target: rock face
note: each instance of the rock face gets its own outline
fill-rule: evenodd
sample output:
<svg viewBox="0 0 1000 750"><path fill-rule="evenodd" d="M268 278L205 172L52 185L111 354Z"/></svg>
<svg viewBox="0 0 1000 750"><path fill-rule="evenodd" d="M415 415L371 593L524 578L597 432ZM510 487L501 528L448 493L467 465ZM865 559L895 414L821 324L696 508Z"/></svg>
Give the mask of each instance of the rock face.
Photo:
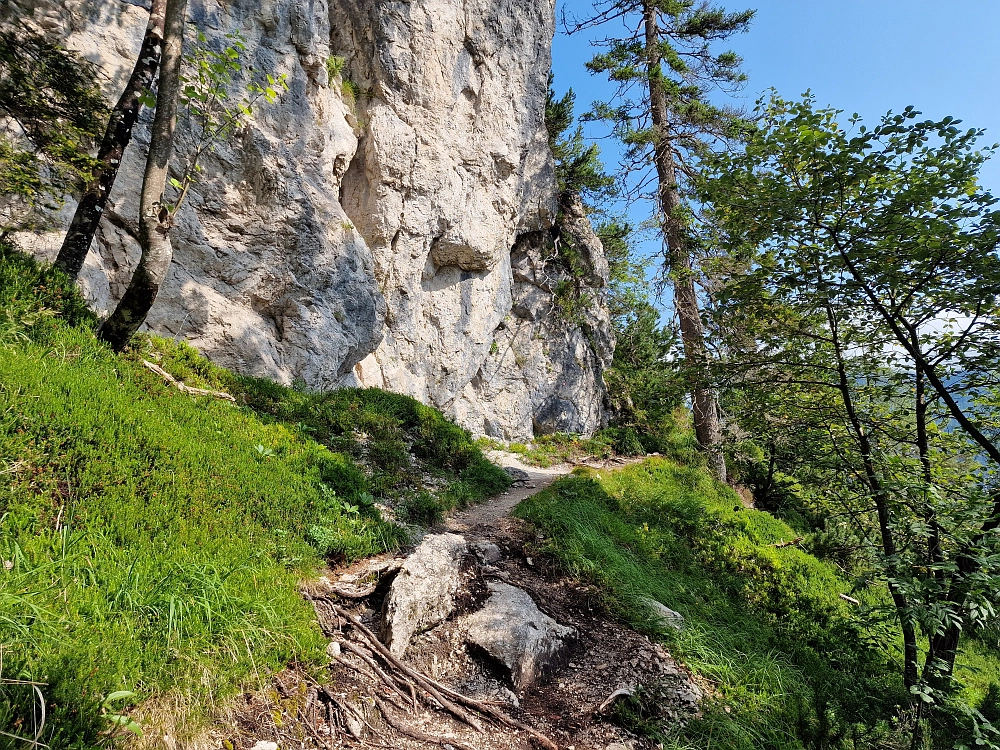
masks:
<svg viewBox="0 0 1000 750"><path fill-rule="evenodd" d="M611 364L615 343L605 302L608 268L601 243L595 235L578 199L564 201L554 229L521 236L511 255L514 295L511 312L497 328L489 354L453 408L461 423L488 436L505 440L520 440L533 434L549 434L561 431L590 434L606 424L609 405L603 377L594 377Z"/></svg>
<svg viewBox="0 0 1000 750"><path fill-rule="evenodd" d="M479 647L507 668L516 689L522 690L531 685L557 656L565 644L563 640L575 633L572 628L561 625L540 611L529 595L521 589L502 582L490 582L491 595L482 609L461 619L461 626L467 641Z"/></svg>
<svg viewBox="0 0 1000 750"><path fill-rule="evenodd" d="M286 75L290 88L276 104L258 106L253 121L203 160L204 171L176 221L173 268L147 322L154 332L186 339L215 361L239 371L319 388L354 385L375 386L408 393L451 414L474 433L526 441L535 432L590 432L607 421L602 374L614 348L602 299L608 264L578 203L558 203L543 119L555 0L190 0L190 20L214 43L238 29L248 42L244 89L253 70ZM33 18L36 24L101 65L109 99L115 99L131 68L147 20L142 0L10 0L0 12ZM106 221L82 276L88 299L99 312L109 311L126 286L139 251L130 236ZM138 127L112 196L116 214L135 217L149 122ZM554 261L557 240L572 236L579 262L571 273ZM56 234L20 239L40 256L52 258L62 237ZM180 123L177 165L192 151L191 126ZM344 60L341 74L329 77L331 55Z"/></svg>
<svg viewBox="0 0 1000 750"><path fill-rule="evenodd" d="M462 583L461 561L467 552L465 538L455 534L439 534L426 537L412 554L407 558L393 582L384 603L382 617L383 629L382 640L395 656L403 656L413 636L442 622L450 615L454 607L454 598Z"/></svg>

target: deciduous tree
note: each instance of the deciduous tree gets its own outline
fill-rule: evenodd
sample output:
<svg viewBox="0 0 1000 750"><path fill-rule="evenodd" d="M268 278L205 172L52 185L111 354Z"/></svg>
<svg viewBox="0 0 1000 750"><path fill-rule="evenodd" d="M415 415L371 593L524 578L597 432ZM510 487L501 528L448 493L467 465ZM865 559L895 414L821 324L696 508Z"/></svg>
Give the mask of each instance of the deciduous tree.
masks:
<svg viewBox="0 0 1000 750"><path fill-rule="evenodd" d="M172 256L172 248L169 236L174 217L164 199L169 164L173 154L178 100L181 89L181 69L187 0L166 0L163 48L155 110L140 199L139 238L142 254L139 263L123 296L112 314L101 326L98 335L117 351L123 349L144 321L166 276Z"/></svg>
<svg viewBox="0 0 1000 750"><path fill-rule="evenodd" d="M993 149L979 150L980 131L959 129L956 119L921 120L911 107L868 130L855 115L842 125L838 111L816 109L811 98L791 103L775 97L761 109L760 131L740 154L720 155L702 193L713 209L723 248L743 263L717 297L730 344L728 370L736 392L787 391L790 398L747 405L764 431L760 410L771 408L773 434L789 429L799 442L799 459L818 474L876 563L877 576L886 584L905 643L904 676L913 693L933 702L950 691L961 636L995 618L993 598L1000 582L1000 451L989 399L1000 374L1000 217L996 199L977 182L978 170ZM926 638L926 656L921 667L917 637Z"/></svg>
<svg viewBox="0 0 1000 750"><path fill-rule="evenodd" d="M72 278L76 278L82 268L101 219L106 214L109 198L125 153L145 100L152 85L159 62L163 40L166 0L152 0L148 25L132 72L112 112L97 154L95 165L85 190L78 203L74 215L54 264Z"/></svg>

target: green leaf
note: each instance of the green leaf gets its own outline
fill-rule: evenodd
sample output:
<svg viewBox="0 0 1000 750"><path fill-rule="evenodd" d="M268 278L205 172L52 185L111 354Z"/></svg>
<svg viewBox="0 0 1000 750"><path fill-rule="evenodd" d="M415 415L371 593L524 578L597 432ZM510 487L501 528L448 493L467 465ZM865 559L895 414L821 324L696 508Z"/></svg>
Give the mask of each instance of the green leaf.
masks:
<svg viewBox="0 0 1000 750"><path fill-rule="evenodd" d="M106 696L104 700L105 704L109 703L127 698L133 697L136 694L132 691L126 690L121 690L119 691L115 691Z"/></svg>

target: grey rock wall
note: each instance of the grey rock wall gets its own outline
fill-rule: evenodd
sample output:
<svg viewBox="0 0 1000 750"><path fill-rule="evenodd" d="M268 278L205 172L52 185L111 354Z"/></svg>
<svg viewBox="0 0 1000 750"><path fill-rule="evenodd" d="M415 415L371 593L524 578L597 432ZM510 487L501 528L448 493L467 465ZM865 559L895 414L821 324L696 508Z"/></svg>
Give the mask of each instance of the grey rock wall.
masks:
<svg viewBox="0 0 1000 750"><path fill-rule="evenodd" d="M189 18L212 39L238 29L246 38L253 69L287 75L289 90L275 105L259 106L251 123L204 161L205 171L177 221L174 265L147 324L157 333L186 339L216 362L239 371L315 387L375 386L407 393L448 412L475 433L525 441L536 431L590 432L606 421L602 372L614 347L600 303L607 265L584 216L563 210L567 228L589 237L593 305L573 322L555 314L553 293L559 276L544 255L559 209L543 119L555 0L190 0ZM115 99L131 67L147 19L142 0L8 0L5 10L27 17L101 65L108 99ZM109 311L124 289L139 252L130 236L106 222L83 275L87 297L99 312ZM139 127L112 197L117 214L134 217L147 136ZM53 258L61 236L53 234L20 238L36 254ZM332 54L346 59L342 76L328 81L326 62ZM192 135L182 122L178 152L181 158L192 149Z"/></svg>

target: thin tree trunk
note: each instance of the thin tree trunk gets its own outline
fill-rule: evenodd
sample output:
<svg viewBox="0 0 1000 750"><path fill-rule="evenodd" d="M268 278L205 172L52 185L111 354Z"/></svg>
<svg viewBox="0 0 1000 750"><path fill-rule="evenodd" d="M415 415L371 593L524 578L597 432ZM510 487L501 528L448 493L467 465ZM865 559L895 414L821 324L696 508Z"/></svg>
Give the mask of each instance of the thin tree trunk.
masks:
<svg viewBox="0 0 1000 750"><path fill-rule="evenodd" d="M656 3L651 0L644 0L643 7L652 123L655 135L655 164L658 180L658 196L663 217L667 249L667 260L673 283L675 309L679 320L686 361L694 373L695 383L691 394L694 426L698 442L706 452L711 470L720 481L727 481L727 469L721 448L722 436L716 396L707 383L708 357L698 303L692 259L686 241L684 224L680 216L681 201L673 149L670 137L669 109L661 75L660 37Z"/></svg>
<svg viewBox="0 0 1000 750"><path fill-rule="evenodd" d="M925 493L929 496L933 482L927 426L927 400L924 374L921 368L917 367L915 377L915 412L918 454L920 459ZM928 546L929 559L936 566L944 561L941 543L941 528L936 519L932 504L929 499L925 503L925 518L931 530ZM934 578L940 583L944 582L944 570L935 569Z"/></svg>
<svg viewBox="0 0 1000 750"><path fill-rule="evenodd" d="M766 503L773 487L775 471L776 471L776 457L777 447L774 441L769 441L768 448L769 457L767 477L762 494L762 499Z"/></svg>
<svg viewBox="0 0 1000 750"><path fill-rule="evenodd" d="M874 461L874 448L857 411L851 391L851 380L844 361L837 319L831 306L827 302L826 309L837 366L838 386L849 422L857 440L862 460L866 482L872 494L876 509L883 553L888 560L896 559L897 551L890 524L891 519L887 496ZM908 689L917 683L919 670L919 655L917 646L916 629L906 597L890 576L887 586L897 612L904 641L904 684Z"/></svg>
<svg viewBox="0 0 1000 750"><path fill-rule="evenodd" d="M81 198L54 264L72 278L76 278L82 268L106 206L126 149L142 108L140 97L152 85L160 59L164 30L166 0L152 0L149 21L133 71L112 113L97 156L99 164L87 189Z"/></svg>
<svg viewBox="0 0 1000 750"><path fill-rule="evenodd" d="M852 277L868 298L897 340L911 357L924 382L929 385L946 406L950 414L964 431L975 441L996 466L1000 466L1000 448L970 418L944 383L935 363L929 361L920 344L917 325L905 319L901 310L888 309L860 271L845 248L837 241L836 247ZM965 607L971 586L970 577L979 571L980 563L974 556L974 550L986 537L1000 526L1000 491L991 498L993 506L991 515L984 523L975 537L952 554L958 569L949 574L949 589L942 601L961 612ZM941 632L929 636L929 649L924 665L923 677L933 688L946 692L951 689L954 664L963 631L957 625L950 625Z"/></svg>
<svg viewBox="0 0 1000 750"><path fill-rule="evenodd" d="M142 256L125 294L112 314L101 327L98 335L117 351L122 350L145 320L169 268L172 256L169 232L172 225L172 216L162 201L173 148L187 0L167 0L163 51L156 106L140 201L139 234Z"/></svg>

